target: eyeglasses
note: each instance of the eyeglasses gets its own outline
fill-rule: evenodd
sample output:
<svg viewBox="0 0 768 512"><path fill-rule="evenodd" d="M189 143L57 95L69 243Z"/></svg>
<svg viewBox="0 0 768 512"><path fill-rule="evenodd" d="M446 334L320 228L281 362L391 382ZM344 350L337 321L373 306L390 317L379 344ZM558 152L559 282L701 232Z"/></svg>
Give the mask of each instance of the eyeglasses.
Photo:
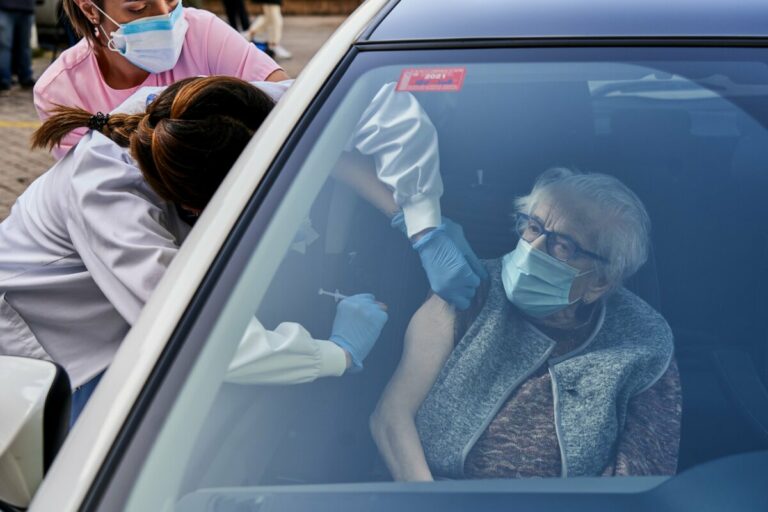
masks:
<svg viewBox="0 0 768 512"><path fill-rule="evenodd" d="M520 238L530 243L542 236L546 236L546 248L549 255L561 261L566 262L581 256L588 257L604 263L608 263L607 259L597 254L582 249L577 242L570 237L553 231L546 230L540 222L531 216L517 212L516 217L516 231Z"/></svg>

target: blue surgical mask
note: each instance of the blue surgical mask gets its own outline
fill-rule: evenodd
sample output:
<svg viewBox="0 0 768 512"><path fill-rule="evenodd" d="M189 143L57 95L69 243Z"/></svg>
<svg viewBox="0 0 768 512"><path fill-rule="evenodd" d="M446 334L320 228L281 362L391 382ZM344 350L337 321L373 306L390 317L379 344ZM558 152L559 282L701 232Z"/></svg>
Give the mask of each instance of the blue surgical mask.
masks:
<svg viewBox="0 0 768 512"><path fill-rule="evenodd" d="M158 73L172 69L176 64L181 52L188 27L188 23L183 15L182 1L180 0L173 11L167 15L161 15L142 18L120 25L97 6L93 4L98 10L119 27L116 31L109 34L100 26L102 31L108 39L108 48L122 55L134 65L151 73Z"/></svg>
<svg viewBox="0 0 768 512"><path fill-rule="evenodd" d="M570 301L570 291L575 278L593 271L582 272L542 251L536 250L527 242L521 239L515 249L502 258L502 281L508 299L521 311L533 317L542 318L564 309L580 300Z"/></svg>

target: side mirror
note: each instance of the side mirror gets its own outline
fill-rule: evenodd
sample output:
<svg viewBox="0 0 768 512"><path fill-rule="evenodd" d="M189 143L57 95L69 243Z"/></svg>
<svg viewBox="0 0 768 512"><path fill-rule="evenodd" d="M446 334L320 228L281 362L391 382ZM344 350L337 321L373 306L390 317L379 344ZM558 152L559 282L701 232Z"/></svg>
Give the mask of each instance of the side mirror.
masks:
<svg viewBox="0 0 768 512"><path fill-rule="evenodd" d="M57 364L42 360L10 356L0 356L0 510L4 505L26 509L62 443L68 430L71 389L66 372Z"/></svg>

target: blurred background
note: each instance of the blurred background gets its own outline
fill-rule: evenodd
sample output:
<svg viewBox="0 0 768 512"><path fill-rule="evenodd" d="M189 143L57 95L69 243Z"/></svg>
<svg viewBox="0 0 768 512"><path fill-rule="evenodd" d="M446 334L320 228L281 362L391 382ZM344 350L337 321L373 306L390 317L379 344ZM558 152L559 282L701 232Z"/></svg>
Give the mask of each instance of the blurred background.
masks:
<svg viewBox="0 0 768 512"><path fill-rule="evenodd" d="M53 164L54 160L47 151L29 150L29 137L39 124L32 100L32 90L15 84L0 97L0 220L4 219L17 196L38 176ZM284 22L281 46L287 53L277 60L291 77L296 77L315 53L350 13L361 4L363 0L283 0L282 11ZM70 31L61 9L61 0L38 0L35 15L35 28L32 39L34 76L38 77L57 56L76 40ZM183 0L185 6L207 9L227 21L223 0ZM262 14L262 5L250 0L242 0L250 23ZM263 35L257 33L257 40Z"/></svg>

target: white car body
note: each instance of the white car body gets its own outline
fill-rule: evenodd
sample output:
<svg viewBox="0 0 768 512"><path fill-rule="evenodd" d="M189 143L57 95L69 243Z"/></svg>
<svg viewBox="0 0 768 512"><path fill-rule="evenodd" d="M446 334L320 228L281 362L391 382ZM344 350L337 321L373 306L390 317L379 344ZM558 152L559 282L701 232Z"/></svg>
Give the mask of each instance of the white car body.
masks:
<svg viewBox="0 0 768 512"><path fill-rule="evenodd" d="M33 511L158 510L282 512L524 510L567 512L618 510L660 512L683 509L762 512L768 500L768 345L766 339L768 216L766 166L768 159L768 9L763 1L642 0L622 3L599 0L491 0L471 6L459 0L367 0L349 17L302 72L242 154L189 235L60 450L20 443L46 474L29 507ZM376 432L377 407L397 376L407 343L427 338L406 334L434 286L419 254L393 221L392 185L376 179L376 159L348 142L383 85L412 96L428 117L440 143L441 211L467 233L463 243L499 278L497 262L512 254L521 234L514 198L524 197L548 168L564 166L614 177L636 194L652 221L647 262L632 276L618 283L658 312L674 336L674 364L654 386L606 403L605 426L633 407L634 427L613 428L603 441L575 443L585 453L600 453L600 470L570 478L558 420L558 387L550 381L553 433L534 436L544 449L559 445L541 460L561 471L538 468L521 479L519 450L528 440L497 446L478 442L521 383L482 387L476 376L505 377L495 353L456 379L479 394L468 398L448 393L436 421L417 418L422 406L457 366L452 364L477 335L459 328L478 325L477 310L509 308L511 320L521 311L503 298L500 279L493 280L499 303L479 298L449 333L432 329L448 358L409 369L431 379L398 391L419 403L388 410L389 427ZM292 322L315 340L332 339L339 307L328 296L370 293L387 306L388 319L361 372L292 386L231 383L224 378L238 342L255 317L266 329ZM608 264L625 237L598 244L604 222L581 222L560 232ZM39 391L24 405L4 405L39 438ZM466 479L464 463L475 446L499 459ZM412 453L427 483L396 481ZM0 486L1 498L25 504L37 481L27 475L30 492ZM485 390L490 398L457 443L450 430L465 424ZM623 365L580 373L581 380L622 377ZM578 349L540 363L539 369L590 354L587 342ZM449 469L440 465L449 458L423 440L440 439L458 457ZM361 190L343 179L346 170L357 183L370 177L379 191ZM410 442L392 458L381 439ZM13 438L19 424L0 424L1 439ZM655 407L642 407L642 395L656 397Z"/></svg>
<svg viewBox="0 0 768 512"><path fill-rule="evenodd" d="M385 4L387 0L368 0L347 19L309 63L264 124L258 135L251 141L213 198L161 281L138 321L124 340L113 362L62 448L31 504L30 511L74 511L78 509L131 409L184 311L250 197L285 140L316 94L360 33Z"/></svg>
<svg viewBox="0 0 768 512"><path fill-rule="evenodd" d="M0 424L0 437L4 442L0 444L0 493L14 502L28 502L32 496L34 488L43 478L43 468L40 462L43 458L40 440L43 436L44 412L46 399L56 372L55 367L41 361L27 358L16 358L15 365L0 375L0 389L9 389L21 382L25 384L20 393L7 393L0 396L0 410L4 411L4 419Z"/></svg>

